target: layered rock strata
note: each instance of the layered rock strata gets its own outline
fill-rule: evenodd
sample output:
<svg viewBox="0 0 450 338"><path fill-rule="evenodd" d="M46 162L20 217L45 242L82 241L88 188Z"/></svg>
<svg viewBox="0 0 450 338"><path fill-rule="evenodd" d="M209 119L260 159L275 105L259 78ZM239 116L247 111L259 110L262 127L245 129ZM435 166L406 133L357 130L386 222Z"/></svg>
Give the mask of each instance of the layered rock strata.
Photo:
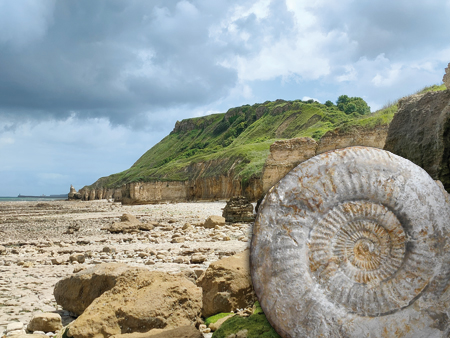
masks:
<svg viewBox="0 0 450 338"><path fill-rule="evenodd" d="M408 159L426 170L431 177L442 182L446 190L450 192L450 90L445 91L431 92L420 95L416 95L403 99L399 101L399 108L390 125L384 149ZM448 69L446 77L448 78Z"/></svg>
<svg viewBox="0 0 450 338"><path fill-rule="evenodd" d="M236 197L232 197L227 203L223 211L222 216L225 218L226 222L231 222L235 223L240 222L250 222L254 221L255 217L253 210L253 206L248 200L248 199L242 196L238 196Z"/></svg>
<svg viewBox="0 0 450 338"><path fill-rule="evenodd" d="M388 125L382 125L371 130L367 130L360 128L355 128L348 130L339 130L327 132L318 143L313 138L304 137L277 141L272 144L270 148L270 153L264 165L263 174L263 191L266 192L290 171L299 164L314 156L327 151L353 146L365 146L383 149L388 131Z"/></svg>

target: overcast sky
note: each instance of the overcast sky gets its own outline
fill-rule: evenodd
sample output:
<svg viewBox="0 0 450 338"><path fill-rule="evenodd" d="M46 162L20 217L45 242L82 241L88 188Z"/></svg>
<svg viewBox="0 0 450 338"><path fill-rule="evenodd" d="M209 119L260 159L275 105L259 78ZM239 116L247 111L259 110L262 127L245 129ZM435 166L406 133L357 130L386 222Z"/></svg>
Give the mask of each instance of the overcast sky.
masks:
<svg viewBox="0 0 450 338"><path fill-rule="evenodd" d="M335 101L340 94L363 97L374 111L385 104L429 85L442 83L444 69L450 61L450 0L395 1L319 0L144 0L140 1L100 0L55 1L51 0L0 0L0 196L55 194L68 192L71 183L77 190L101 177L127 169L145 152L170 132L177 120L226 111L230 107L278 99L288 100L313 98L321 102Z"/></svg>

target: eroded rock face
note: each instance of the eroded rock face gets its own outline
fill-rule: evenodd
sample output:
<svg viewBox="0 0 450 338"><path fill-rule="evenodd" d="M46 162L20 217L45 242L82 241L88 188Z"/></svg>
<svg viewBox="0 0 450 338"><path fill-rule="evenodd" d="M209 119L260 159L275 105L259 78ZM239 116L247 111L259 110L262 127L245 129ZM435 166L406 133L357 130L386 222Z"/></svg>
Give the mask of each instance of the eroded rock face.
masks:
<svg viewBox="0 0 450 338"><path fill-rule="evenodd" d="M68 199L71 200L75 200L82 199L82 197L81 193L78 193L75 188L74 188L72 184L70 187L70 191L68 195Z"/></svg>
<svg viewBox="0 0 450 338"><path fill-rule="evenodd" d="M84 270L61 280L55 286L54 291L54 295L57 303L67 310L79 315L98 297L105 292L113 288L116 284L119 276L130 268L126 264L110 263L105 263Z"/></svg>
<svg viewBox="0 0 450 338"><path fill-rule="evenodd" d="M383 125L371 130L366 130L362 128L356 128L346 131L339 130L327 132L320 140L317 148L316 155L320 154L327 151L353 146L365 146L383 149L388 132L388 125Z"/></svg>
<svg viewBox="0 0 450 338"><path fill-rule="evenodd" d="M223 312L229 312L251 306L256 299L254 294L250 275L249 262L249 250L245 251L230 257L222 259L211 264L204 273L197 281L197 285L203 289L203 303L202 314L204 318Z"/></svg>
<svg viewBox="0 0 450 338"><path fill-rule="evenodd" d="M68 335L76 338L107 337L113 335L137 332L146 332L155 328L175 328L183 326L194 326L200 319L202 300L202 290L181 274L176 275L157 271L152 271L142 268L129 268L118 276L115 286L94 300L85 310L70 326Z"/></svg>
<svg viewBox="0 0 450 338"><path fill-rule="evenodd" d="M249 203L248 199L242 196L232 197L227 203L224 209L222 215L225 219L226 222L230 222L234 223L241 222L250 222L254 221L255 216L253 212L253 204Z"/></svg>
<svg viewBox="0 0 450 338"><path fill-rule="evenodd" d="M450 63L449 63L447 68L445 68L445 74L443 78L443 81L447 88L448 89L450 89Z"/></svg>
<svg viewBox="0 0 450 338"><path fill-rule="evenodd" d="M408 159L416 164L426 170L431 177L442 182L446 190L450 193L450 90L445 91L431 92L420 95L415 95L399 101L399 111L395 114L390 126L384 149Z"/></svg>
<svg viewBox="0 0 450 338"><path fill-rule="evenodd" d="M319 155L300 164L271 189L264 199L253 229L251 260L253 285L265 314L279 334L286 337L447 337L450 329L447 311L450 304L450 231L449 227L450 207L446 194L424 170L408 160L383 150L365 147L350 147Z"/></svg>
<svg viewBox="0 0 450 338"><path fill-rule="evenodd" d="M275 141L270 147L270 153L264 165L263 174L263 191L266 192L292 169L300 163L314 156L318 145L314 139L305 137L286 140Z"/></svg>

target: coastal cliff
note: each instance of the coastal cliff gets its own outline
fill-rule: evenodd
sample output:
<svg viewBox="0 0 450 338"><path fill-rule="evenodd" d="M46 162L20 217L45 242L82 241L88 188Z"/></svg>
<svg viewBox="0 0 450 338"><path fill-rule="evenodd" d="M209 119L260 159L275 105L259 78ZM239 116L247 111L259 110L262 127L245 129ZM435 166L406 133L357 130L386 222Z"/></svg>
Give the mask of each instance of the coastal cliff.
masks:
<svg viewBox="0 0 450 338"><path fill-rule="evenodd" d="M268 101L262 104L246 105L230 109L225 113L178 121L170 134L144 154L129 170L98 179L92 186L83 187L80 191L83 200L104 199L112 199L127 204L145 204L149 203L228 199L233 196L242 195L254 202L262 197L267 190L295 166L316 155L330 150L357 145L384 148L391 122L399 107L396 103L374 113L359 114L356 112L346 113L329 101L324 105L312 100L304 101L299 100L291 101L277 100L272 102ZM445 89L443 85L426 88L423 92L432 91L441 91Z"/></svg>

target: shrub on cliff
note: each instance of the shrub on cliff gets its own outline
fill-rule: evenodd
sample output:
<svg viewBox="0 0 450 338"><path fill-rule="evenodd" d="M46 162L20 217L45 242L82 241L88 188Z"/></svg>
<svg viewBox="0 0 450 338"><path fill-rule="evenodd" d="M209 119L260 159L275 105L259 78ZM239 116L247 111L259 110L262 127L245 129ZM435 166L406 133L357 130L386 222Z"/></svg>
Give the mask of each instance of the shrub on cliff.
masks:
<svg viewBox="0 0 450 338"><path fill-rule="evenodd" d="M367 104L362 98L358 97L349 97L346 95L340 95L336 103L337 106L339 110L343 111L345 114L349 115L355 112L359 114L359 115L363 115L370 114L370 108Z"/></svg>

